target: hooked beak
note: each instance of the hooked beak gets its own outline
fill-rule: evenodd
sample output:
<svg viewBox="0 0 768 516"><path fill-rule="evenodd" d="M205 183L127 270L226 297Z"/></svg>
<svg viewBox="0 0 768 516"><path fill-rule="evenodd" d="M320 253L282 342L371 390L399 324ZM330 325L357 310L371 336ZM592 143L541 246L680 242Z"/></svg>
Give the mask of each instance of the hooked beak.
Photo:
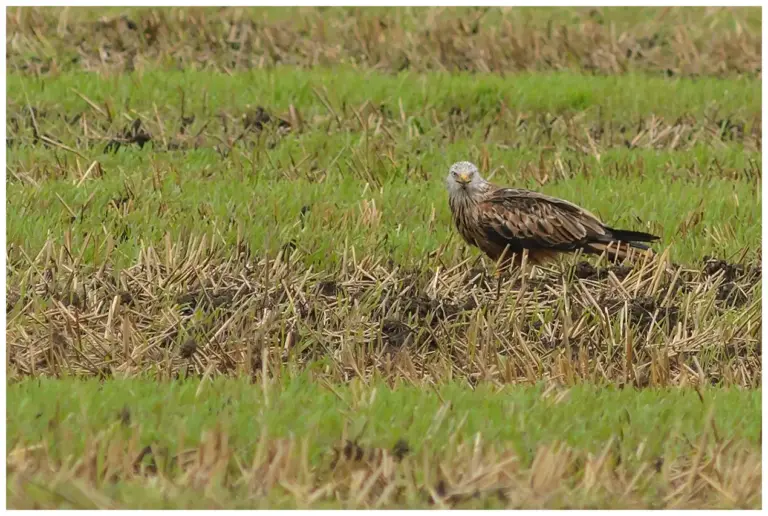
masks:
<svg viewBox="0 0 768 516"><path fill-rule="evenodd" d="M459 183L463 185L470 184L471 180L468 174L464 173L463 174L459 174L456 180Z"/></svg>

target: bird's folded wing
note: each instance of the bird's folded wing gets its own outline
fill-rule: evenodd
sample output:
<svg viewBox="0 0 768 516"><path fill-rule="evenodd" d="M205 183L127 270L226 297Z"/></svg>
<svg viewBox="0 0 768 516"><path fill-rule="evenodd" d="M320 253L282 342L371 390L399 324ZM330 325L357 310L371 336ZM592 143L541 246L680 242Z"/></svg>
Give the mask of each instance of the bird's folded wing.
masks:
<svg viewBox="0 0 768 516"><path fill-rule="evenodd" d="M478 220L480 232L490 239L500 243L505 240L516 241L526 247L537 247L559 249L571 249L606 234L602 224L590 213L569 202L525 190L501 189L490 194L486 200L478 204Z"/></svg>

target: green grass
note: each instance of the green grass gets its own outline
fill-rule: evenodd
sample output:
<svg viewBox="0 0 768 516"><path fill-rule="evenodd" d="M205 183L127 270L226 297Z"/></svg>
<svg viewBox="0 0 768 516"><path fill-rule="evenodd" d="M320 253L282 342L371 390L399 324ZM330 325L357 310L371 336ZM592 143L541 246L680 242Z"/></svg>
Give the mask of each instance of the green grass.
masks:
<svg viewBox="0 0 768 516"><path fill-rule="evenodd" d="M310 455L316 463L323 451L336 444L346 424L351 437L359 435L362 444L391 448L399 438L406 439L416 455L426 448L438 453L450 453L449 439L470 440L479 432L485 441L512 447L530 462L529 451L539 444L561 439L571 446L597 453L611 436L622 435L623 452L635 451L642 441L649 458L683 451L684 439L675 440L672 436L694 440L704 429L709 409L713 410L720 437L745 439L758 445L761 425L761 392L732 389L705 389L703 403L693 390L670 389L620 390L586 386L573 387L560 403L542 397L543 387L509 386L499 389L484 385L470 391L463 386L449 383L432 388L404 385L392 389L379 382L363 385L324 387L305 375L271 385L265 395L261 385L237 378L202 382L193 379L162 383L141 379L109 381L62 379L25 380L8 386L7 445L51 439L50 424L55 424L61 432L72 431L73 441L55 444L81 454L87 435L97 433L115 423L124 407L130 412L131 422L140 426L141 444L162 443L179 448L198 444L203 432L223 423L233 447L247 449L263 430L271 437L309 436L315 444ZM443 420L434 419L442 405L440 398L450 401L450 409ZM179 432L186 434L185 442L176 442Z"/></svg>
<svg viewBox="0 0 768 516"><path fill-rule="evenodd" d="M32 147L28 138L8 152L11 172L43 180L38 189L21 180L8 183L8 243L36 254L51 235L57 243L68 229L77 253L88 263L95 263L106 231L118 236L127 228L126 241L117 243L118 264L134 263L141 243L158 242L167 231L174 241L204 232L225 248L232 248L239 233L254 251L274 253L290 239L297 241L309 266L332 269L337 255L350 245L363 254L380 253L404 264L418 263L453 234L443 182L449 164L462 158L479 162L485 154L498 183L538 189L582 204L615 226L652 231L662 236L661 246L672 245L671 258L687 263L699 262L704 255L732 256L744 249L756 250L759 245L760 184L744 173L760 158L738 141L717 140L720 144L692 143L686 151L647 148L629 149L613 136L596 142L599 160L585 139L586 129L600 127L618 134L618 126L632 126L658 112L669 124L684 114L702 126L691 133L707 134L709 118L743 120L748 135L760 109L759 81L706 79L667 80L640 76L592 77L569 74L524 75L508 78L437 74L393 76L340 69L303 71L287 69L230 76L193 72L146 72L107 78L79 72L41 81L10 75L7 92L22 115L27 102L49 115L38 114L40 130L79 150L87 160L76 165L74 155L59 148ZM308 125L303 132L280 138L276 146L268 144L276 135L256 136L224 157L211 147L227 138L219 125L212 130L215 137L196 150L164 152L159 134L172 138L178 127L183 89L186 113L198 116L190 134L207 123L214 127L222 111L238 116L259 104L280 115L293 103ZM118 120L107 125L106 133L114 134L139 113L155 139L143 149L127 146L115 155L102 153L106 140L84 145L82 135L62 120L84 112L97 128L106 123L74 90L102 106L108 101ZM361 126L354 112L367 101L393 116L384 123L392 136ZM527 127L516 129L513 116L489 134L502 100L510 111L530 117ZM111 200L125 195L128 187L135 195L133 211L124 216L108 206ZM76 184L92 160L98 160L105 172L103 178ZM325 87L341 121L341 128L311 89ZM452 106L460 106L466 115L449 138L446 117ZM360 200L374 201L381 219L367 224L361 213ZM443 259L454 260L464 245L454 239ZM549 125L539 119L559 115L572 122ZM304 205L311 209L301 230L298 216ZM79 248L88 233L92 236L88 249ZM543 146L542 135L554 127L554 133ZM547 173L544 186L535 181ZM61 200L76 214L75 221ZM699 223L684 228L700 215Z"/></svg>
<svg viewBox="0 0 768 516"><path fill-rule="evenodd" d="M512 110L556 113L582 111L588 108L609 118L628 121L639 116L659 115L672 120L684 114L699 115L716 110L719 115L750 115L760 112L761 88L759 80L745 78L725 80L713 77L671 79L635 74L620 76L592 76L569 72L532 74L524 73L506 77L495 75L402 72L398 74L384 74L339 67L304 70L288 67L239 73L232 75L202 71L151 70L108 76L77 71L40 79L12 74L7 77L8 100L23 107L28 99L35 106L66 111L83 111L89 106L73 89L101 105L107 100L121 110L148 110L155 104L162 114L170 108L179 109L183 90L189 113L211 115L220 110L235 111L261 104L275 110L286 110L291 102L307 117L328 112L316 97L312 89L326 90L333 105L340 110L342 103L356 107L368 100L376 106L383 104L391 111L398 114L401 100L406 115L429 114L435 108L441 118L451 107L459 107L480 116L495 112L501 100Z"/></svg>
<svg viewBox="0 0 768 516"><path fill-rule="evenodd" d="M484 448L515 452L523 469L531 468L536 450L559 441L579 451L601 454L610 438L617 439L613 449L630 470L662 458L670 464L689 453L691 444L714 427L718 440L733 439L759 450L761 392L732 389L703 389L701 401L693 390L618 390L576 386L559 399L557 390L544 397L542 387L506 387L498 390L483 385L474 390L447 383L433 389L403 384L392 389L377 381L367 386L354 380L349 386L323 387L306 375L288 381L270 382L265 392L260 385L241 380L185 380L166 383L140 379L106 382L65 379L24 380L8 386L7 439L8 450L43 441L53 462L83 455L88 442L102 442L98 461L106 461L106 442L137 434L139 448L150 445L173 454L201 444L206 432L219 431L227 435L232 455L228 465L236 475L236 463L250 464L261 437L273 440L291 437L308 440L307 461L313 472L327 466L332 450L344 433L366 447L391 448L400 438L406 440L417 465L423 456L451 458L464 443L471 444L479 435ZM136 486L114 487L104 484L103 496L126 503ZM128 502L133 506L163 506L159 485L146 492L147 499ZM205 498L193 502L183 489L171 497L183 506L214 504ZM247 500L220 500L226 508L248 505ZM429 474L417 467L417 477Z"/></svg>
<svg viewBox="0 0 768 516"><path fill-rule="evenodd" d="M253 251L273 253L293 238L305 255L306 264L332 270L338 254L350 245L363 254L379 253L406 265L419 262L450 239L454 231L442 182L448 160L435 156L431 181L404 181L401 174L386 181L381 189L369 188L364 195L365 183L350 176L349 167L339 166L321 183L306 180L282 181L235 157L222 163L214 151L202 150L183 155L154 156L145 151L132 150L106 161L107 177L77 188L71 181L52 181L37 191L18 183L9 185L7 241L36 255L50 236L62 244L64 230L71 230L74 251L88 262L98 266L99 249L106 237L101 225L114 235L128 228L128 239L117 244L118 264L134 263L143 242L159 242L167 231L174 241L185 241L192 235L205 233L224 248L233 247L240 233ZM676 179L667 169L684 169L683 161L670 153L609 151L603 157L604 167L613 162L627 164L645 158L645 175L587 177L579 176L543 187L514 175L519 163L530 164L534 159L512 151L497 159L507 167L494 178L498 183L525 186L574 201L596 213L614 227L650 229L663 237L661 246L672 245L672 258L692 265L706 255L730 256L744 248L759 248L761 191L754 183L716 178ZM132 212L124 217L108 203L126 193L126 182L138 194ZM375 202L382 218L371 227L362 221L360 199ZM702 221L684 238L678 233L686 218L701 211ZM465 245L455 238L446 252L446 260L455 260ZM688 159L703 167L714 153L702 149L701 156ZM159 170L163 178L158 189L152 188L151 170ZM302 230L299 215L304 205L311 207ZM204 206L209 215L202 219L188 216ZM57 195L77 214L74 223ZM85 249L81 246L89 232L93 237ZM164 216L156 217L161 205L168 206Z"/></svg>

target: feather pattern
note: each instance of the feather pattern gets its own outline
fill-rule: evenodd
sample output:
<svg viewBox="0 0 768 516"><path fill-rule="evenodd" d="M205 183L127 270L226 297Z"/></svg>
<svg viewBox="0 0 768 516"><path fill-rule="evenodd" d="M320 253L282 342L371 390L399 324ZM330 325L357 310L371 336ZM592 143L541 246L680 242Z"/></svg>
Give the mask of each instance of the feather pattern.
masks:
<svg viewBox="0 0 768 516"><path fill-rule="evenodd" d="M613 229L605 225L592 213L568 201L528 190L498 187L484 180L479 174L476 167L468 162L458 162L451 167L447 181L449 192L449 203L455 225L466 242L479 248L494 261L503 257L507 261L519 259L523 251L527 249L531 261L537 263L554 258L558 253L580 251L599 255L604 252L614 259L625 259L633 248L645 250L649 247L641 243L657 240L656 236L647 233Z"/></svg>

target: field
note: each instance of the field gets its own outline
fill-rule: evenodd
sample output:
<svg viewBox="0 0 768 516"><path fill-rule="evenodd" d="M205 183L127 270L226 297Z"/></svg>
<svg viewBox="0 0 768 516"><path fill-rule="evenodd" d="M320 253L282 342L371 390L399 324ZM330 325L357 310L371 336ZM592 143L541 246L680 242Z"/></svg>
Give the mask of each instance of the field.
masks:
<svg viewBox="0 0 768 516"><path fill-rule="evenodd" d="M441 9L8 8L7 21L6 307L8 508L761 508L761 12L759 8ZM533 189L581 204L613 226L660 234L656 257L630 264L577 255L497 281L492 263L460 240L451 221L444 181L450 163L467 159L496 183Z"/></svg>

